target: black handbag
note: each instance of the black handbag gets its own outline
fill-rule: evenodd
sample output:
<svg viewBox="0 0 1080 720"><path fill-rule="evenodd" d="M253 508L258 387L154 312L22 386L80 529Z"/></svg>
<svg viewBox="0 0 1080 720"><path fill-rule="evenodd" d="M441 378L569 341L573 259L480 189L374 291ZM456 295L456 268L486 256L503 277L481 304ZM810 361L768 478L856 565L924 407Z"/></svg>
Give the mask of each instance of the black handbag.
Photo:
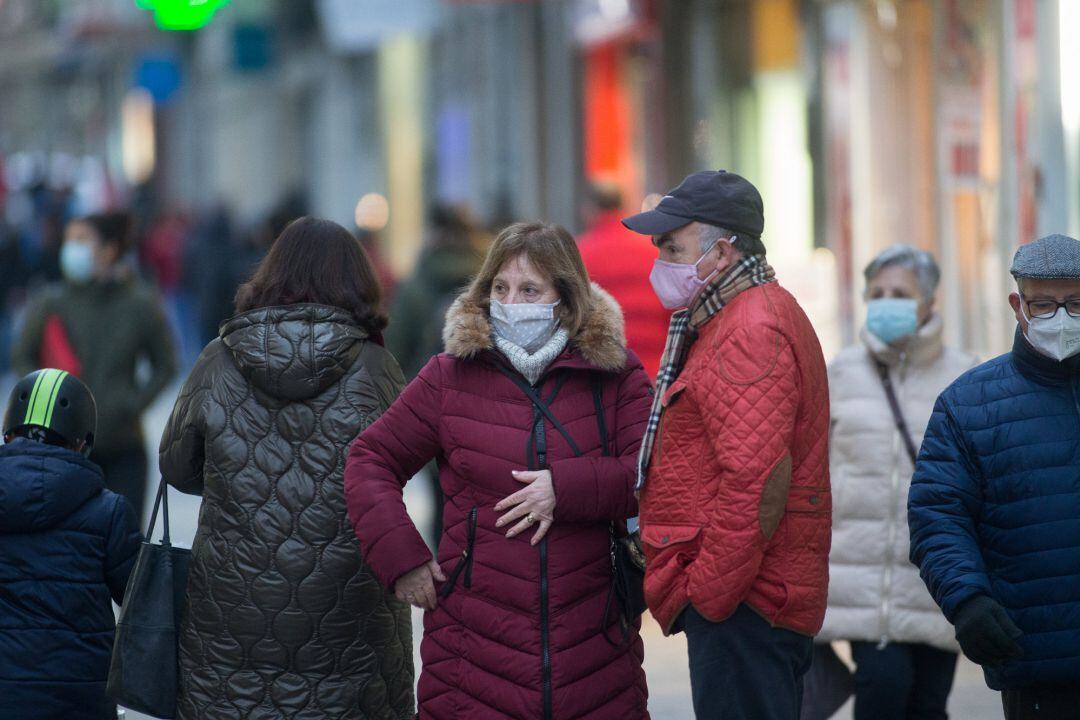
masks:
<svg viewBox="0 0 1080 720"><path fill-rule="evenodd" d="M123 603L117 624L107 684L107 694L123 707L161 718L175 718L178 684L178 629L186 597L187 576L191 557L191 550L173 547L170 542L166 484L162 478L146 536L127 584ZM152 544L151 540L159 508L163 514L163 532L160 544Z"/></svg>
<svg viewBox="0 0 1080 720"><path fill-rule="evenodd" d="M644 594L645 559L638 532L627 533L624 523L611 523L610 528L610 554L612 574L612 581L601 622L601 629L606 640L612 643L607 631L613 597L618 602L620 631L624 642L629 639L631 626L646 610ZM593 395L603 456L609 456L609 444L602 398L602 387L594 374L593 383Z"/></svg>

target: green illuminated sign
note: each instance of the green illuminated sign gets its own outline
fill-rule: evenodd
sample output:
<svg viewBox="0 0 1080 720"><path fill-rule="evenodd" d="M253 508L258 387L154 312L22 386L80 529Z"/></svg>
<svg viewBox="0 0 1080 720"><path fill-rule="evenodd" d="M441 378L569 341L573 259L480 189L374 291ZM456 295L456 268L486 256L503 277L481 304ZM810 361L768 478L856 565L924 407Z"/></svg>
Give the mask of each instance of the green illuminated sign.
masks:
<svg viewBox="0 0 1080 720"><path fill-rule="evenodd" d="M228 4L232 0L135 0L140 9L153 10L156 24L160 29L171 31L182 31L198 29L208 24L219 9Z"/></svg>

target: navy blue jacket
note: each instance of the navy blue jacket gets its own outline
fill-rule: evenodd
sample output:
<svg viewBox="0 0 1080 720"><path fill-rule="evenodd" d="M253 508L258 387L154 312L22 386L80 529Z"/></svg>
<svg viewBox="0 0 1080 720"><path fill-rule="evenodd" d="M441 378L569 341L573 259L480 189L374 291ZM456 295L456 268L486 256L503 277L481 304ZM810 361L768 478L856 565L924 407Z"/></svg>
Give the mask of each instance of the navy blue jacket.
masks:
<svg viewBox="0 0 1080 720"><path fill-rule="evenodd" d="M909 495L908 514L911 537L911 560L920 567L921 576L950 622L954 622L959 607L981 593L999 602L1022 631L1023 658L984 668L987 684L997 690L1046 683L1080 683L1080 356L1059 363L1036 352L1018 331L1012 352L972 369L956 380L938 399L924 439Z"/></svg>
<svg viewBox="0 0 1080 720"><path fill-rule="evenodd" d="M11 443L0 447L0 720L60 718L83 720L115 719L115 707L106 697L105 690L115 625L110 599L120 602L141 541L134 514L125 498L104 489L102 473L97 466L74 451L17 438Z"/></svg>

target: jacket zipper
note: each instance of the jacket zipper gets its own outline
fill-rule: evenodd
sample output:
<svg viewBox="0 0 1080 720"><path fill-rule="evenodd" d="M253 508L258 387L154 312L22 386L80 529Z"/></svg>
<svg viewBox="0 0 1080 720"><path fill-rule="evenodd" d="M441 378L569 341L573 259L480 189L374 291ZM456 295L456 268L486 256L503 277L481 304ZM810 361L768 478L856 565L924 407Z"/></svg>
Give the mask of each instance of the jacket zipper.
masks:
<svg viewBox="0 0 1080 720"><path fill-rule="evenodd" d="M459 577L464 571L464 588L471 588L471 584L474 550L475 536L478 514L478 506L473 506L469 512L467 524L467 540L465 549L461 552L461 556L439 593L440 597L446 599L453 591Z"/></svg>
<svg viewBox="0 0 1080 720"><path fill-rule="evenodd" d="M884 649L889 641L888 622L894 555L894 546L896 539L896 506L899 481L900 446L902 439L898 428L894 428L892 435L892 458L891 489L888 508L888 530L884 571L883 575L880 626L880 639L878 649ZM906 377L906 355L901 354L898 366L896 387L897 403L903 413L903 388Z"/></svg>
<svg viewBox="0 0 1080 720"><path fill-rule="evenodd" d="M540 576L540 629L542 672L542 686L543 720L551 720L552 714L551 662L550 645L548 569L547 540L546 535L539 544ZM537 466L540 470L546 468L546 436L543 416L538 409L534 409L534 430Z"/></svg>

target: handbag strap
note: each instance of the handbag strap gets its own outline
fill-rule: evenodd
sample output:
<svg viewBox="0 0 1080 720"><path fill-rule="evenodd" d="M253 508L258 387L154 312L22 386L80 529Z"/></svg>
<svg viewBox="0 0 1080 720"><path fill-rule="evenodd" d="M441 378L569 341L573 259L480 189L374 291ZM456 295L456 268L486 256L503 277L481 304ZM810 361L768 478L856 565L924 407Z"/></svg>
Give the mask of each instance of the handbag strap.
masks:
<svg viewBox="0 0 1080 720"><path fill-rule="evenodd" d="M151 540L157 517L159 508L162 508L163 520L163 531L161 545L170 545L169 517L168 513L167 484L163 477L159 482L158 491L146 535L147 541Z"/></svg>
<svg viewBox="0 0 1080 720"><path fill-rule="evenodd" d="M533 387L528 384L525 380L503 365L497 365L498 369L512 381L518 388L522 390L531 401L536 409L551 422L553 427L565 438L576 458L583 454L578 446L561 422L554 416L549 407L558 391L566 381L566 374L559 378L549 400L545 403Z"/></svg>
<svg viewBox="0 0 1080 720"><path fill-rule="evenodd" d="M902 438L913 465L915 464L918 454L899 404L892 381L890 377L888 366L874 358L874 363L876 367L889 403L895 424Z"/></svg>

